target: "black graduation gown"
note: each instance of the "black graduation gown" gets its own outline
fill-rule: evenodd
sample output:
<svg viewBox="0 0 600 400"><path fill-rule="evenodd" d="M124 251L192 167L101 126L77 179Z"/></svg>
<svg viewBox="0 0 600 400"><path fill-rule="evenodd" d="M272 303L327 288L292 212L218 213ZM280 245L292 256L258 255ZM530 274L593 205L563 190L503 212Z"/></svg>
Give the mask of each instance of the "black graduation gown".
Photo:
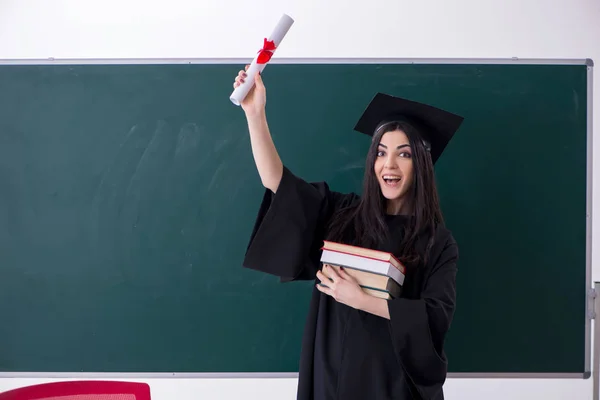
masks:
<svg viewBox="0 0 600 400"><path fill-rule="evenodd" d="M390 320L342 304L314 287L302 343L297 396L299 400L332 400L443 399L442 386L447 374L447 362L443 348L444 337L450 325L455 307L455 278L457 270L458 248L449 230L439 226L427 265L407 269L402 297L388 301ZM325 233L325 226L336 209L358 200L356 194L344 194L332 191L325 182L309 183L296 176L285 167L276 195L267 189L263 198L242 266L280 277L282 282L316 279L316 273L320 268L320 250ZM380 249L390 251L400 239L407 216L388 216L387 221L394 238L393 243L384 244Z"/></svg>

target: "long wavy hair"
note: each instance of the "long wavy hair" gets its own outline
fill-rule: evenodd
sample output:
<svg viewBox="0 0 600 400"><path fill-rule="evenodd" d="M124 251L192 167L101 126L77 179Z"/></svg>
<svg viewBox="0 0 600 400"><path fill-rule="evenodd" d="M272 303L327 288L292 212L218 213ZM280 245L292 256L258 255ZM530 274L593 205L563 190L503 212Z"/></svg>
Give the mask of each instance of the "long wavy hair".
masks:
<svg viewBox="0 0 600 400"><path fill-rule="evenodd" d="M370 248L378 248L388 240L388 232L385 220L387 205L387 201L382 194L377 177L374 171L374 164L377 156L379 143L384 133L401 129L407 136L411 147L414 174L412 186L407 193L408 208L407 223L402 240L396 247L395 253L406 265L415 265L421 262L427 263L427 255L432 245L436 226L443 223L443 216L440 208L438 192L435 181L433 164L429 153L416 126L407 121L395 121L379 128L374 135L366 157L362 195L357 204L337 211L333 216L329 225L327 239ZM428 238L423 260L416 248L417 242L424 233Z"/></svg>

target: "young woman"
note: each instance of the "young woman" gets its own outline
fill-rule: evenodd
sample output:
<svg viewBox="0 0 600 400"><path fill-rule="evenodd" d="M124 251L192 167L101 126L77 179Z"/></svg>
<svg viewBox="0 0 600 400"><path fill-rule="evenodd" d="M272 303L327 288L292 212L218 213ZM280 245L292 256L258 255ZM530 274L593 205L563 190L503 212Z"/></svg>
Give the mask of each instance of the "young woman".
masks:
<svg viewBox="0 0 600 400"><path fill-rule="evenodd" d="M262 183L266 189L244 260L245 267L276 275L283 281L316 280L303 338L297 397L301 399L381 400L386 399L443 399L442 387L447 374L447 362L444 351L444 338L450 326L455 308L455 278L457 271L458 249L452 234L444 226L434 179L433 164L461 123L463 118L429 106L381 94L376 95L356 126L357 130L373 137L367 156L362 196L333 192L325 182L309 183L296 176L282 164L271 137L265 115L266 91L261 75L256 75L254 86L241 105L247 118L253 155ZM320 265L320 250L324 239L392 252L408 267L401 297L388 300L368 296L344 270L337 271ZM235 79L234 88L248 77L243 69Z"/></svg>

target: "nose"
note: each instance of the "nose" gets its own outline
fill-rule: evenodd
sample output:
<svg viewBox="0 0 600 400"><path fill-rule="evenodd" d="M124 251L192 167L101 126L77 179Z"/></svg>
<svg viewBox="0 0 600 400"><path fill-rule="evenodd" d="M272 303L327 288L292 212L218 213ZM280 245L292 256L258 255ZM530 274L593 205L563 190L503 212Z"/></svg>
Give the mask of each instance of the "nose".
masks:
<svg viewBox="0 0 600 400"><path fill-rule="evenodd" d="M388 155L385 162L385 167L389 169L394 169L398 166L396 157L395 157L392 155Z"/></svg>

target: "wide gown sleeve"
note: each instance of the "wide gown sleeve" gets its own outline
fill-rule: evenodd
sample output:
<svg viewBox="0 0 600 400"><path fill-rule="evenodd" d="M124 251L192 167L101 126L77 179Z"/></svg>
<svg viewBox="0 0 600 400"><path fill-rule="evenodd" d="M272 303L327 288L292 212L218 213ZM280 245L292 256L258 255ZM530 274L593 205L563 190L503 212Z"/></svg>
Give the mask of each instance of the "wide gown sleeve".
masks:
<svg viewBox="0 0 600 400"><path fill-rule="evenodd" d="M355 194L343 194L330 190L326 182L309 183L295 175L284 165L282 178L275 194L267 188L261 202L243 262L244 267L278 276L282 282L297 280L312 280L316 278L316 273L320 268L320 253L327 223L335 210L355 198Z"/></svg>
<svg viewBox="0 0 600 400"><path fill-rule="evenodd" d="M442 247L427 279L420 299L397 298L388 302L390 317L389 325L396 355L424 400L438 398L447 374L447 362L443 350L444 338L450 326L454 313L456 297L455 281L457 272L458 248L451 236Z"/></svg>

